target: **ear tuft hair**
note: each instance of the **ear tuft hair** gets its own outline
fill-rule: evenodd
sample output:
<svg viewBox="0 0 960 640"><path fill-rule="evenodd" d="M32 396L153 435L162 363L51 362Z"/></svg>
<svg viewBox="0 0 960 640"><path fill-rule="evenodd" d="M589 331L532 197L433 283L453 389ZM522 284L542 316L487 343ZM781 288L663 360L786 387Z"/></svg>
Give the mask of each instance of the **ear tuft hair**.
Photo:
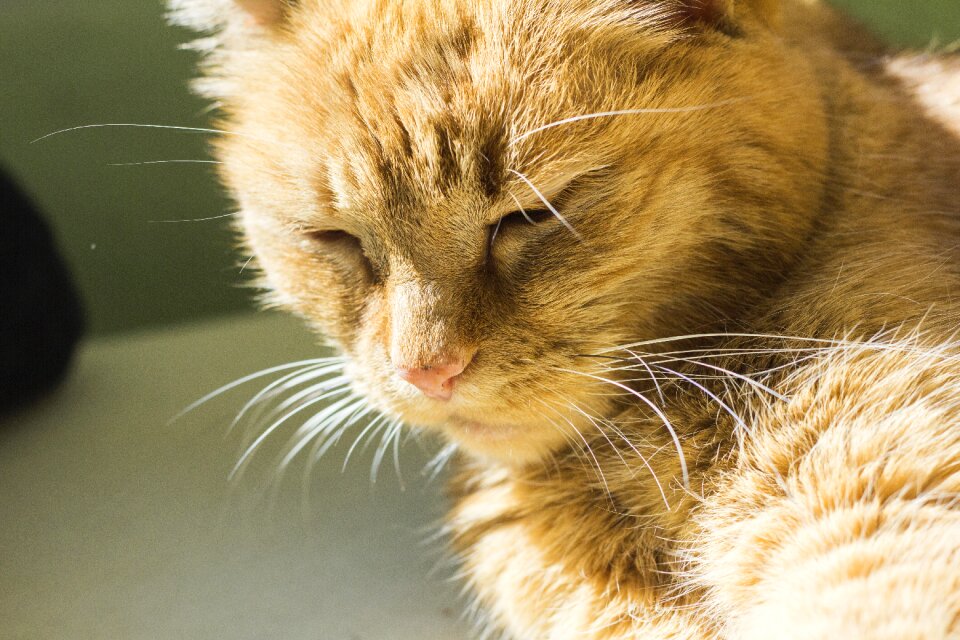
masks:
<svg viewBox="0 0 960 640"><path fill-rule="evenodd" d="M682 0L678 4L676 11L685 21L696 23L716 24L724 20L732 14L733 6L732 0Z"/></svg>
<svg viewBox="0 0 960 640"><path fill-rule="evenodd" d="M269 27L281 23L292 3L291 0L168 0L169 14L172 23L202 32L214 32L222 30L232 25L242 25L260 27Z"/></svg>
<svg viewBox="0 0 960 640"><path fill-rule="evenodd" d="M203 58L201 66L204 76L193 82L193 88L198 94L218 102L235 93L235 80L247 54L265 46L265 42L285 20L290 9L295 6L297 0L167 0L168 18L172 24L184 27L206 35L184 47L200 52Z"/></svg>
<svg viewBox="0 0 960 640"><path fill-rule="evenodd" d="M778 22L780 0L674 0L675 8L675 15L679 16L683 22L692 25L706 25L723 29L732 28L742 23L745 15L750 14L764 24L771 27Z"/></svg>
<svg viewBox="0 0 960 640"><path fill-rule="evenodd" d="M256 23L264 26L273 25L281 22L284 17L286 8L286 3L281 0L236 0L239 7L247 12L252 20Z"/></svg>

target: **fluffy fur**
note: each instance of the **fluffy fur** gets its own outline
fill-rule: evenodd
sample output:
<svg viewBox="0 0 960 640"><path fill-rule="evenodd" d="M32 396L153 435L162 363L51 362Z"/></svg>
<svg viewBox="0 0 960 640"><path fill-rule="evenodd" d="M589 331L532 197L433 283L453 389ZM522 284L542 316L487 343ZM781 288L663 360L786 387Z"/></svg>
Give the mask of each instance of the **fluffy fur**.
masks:
<svg viewBox="0 0 960 640"><path fill-rule="evenodd" d="M820 4L795 0L394 0L270 2L173 0L175 21L206 32L207 72L200 89L222 105L224 134L216 141L226 183L240 205L242 230L276 302L303 315L344 352L352 384L378 411L441 435L462 447L449 530L487 626L519 640L661 638L960 638L960 368L953 334L957 320L960 153L960 93L956 62L946 57L888 55L859 30ZM426 366L452 353L472 356L449 402L427 398L396 375L398 365ZM513 213L521 209L553 213L528 225Z"/></svg>

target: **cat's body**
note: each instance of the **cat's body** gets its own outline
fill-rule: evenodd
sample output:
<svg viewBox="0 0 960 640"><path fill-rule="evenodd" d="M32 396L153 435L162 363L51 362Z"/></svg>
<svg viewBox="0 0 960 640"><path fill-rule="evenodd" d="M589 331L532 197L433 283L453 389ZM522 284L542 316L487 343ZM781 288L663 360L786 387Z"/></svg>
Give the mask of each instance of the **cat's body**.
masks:
<svg viewBox="0 0 960 640"><path fill-rule="evenodd" d="M304 1L285 13L269 2L246 3L253 21L227 1L180 0L181 21L224 29L214 56L213 93L225 101L231 135L220 142L226 178L242 205L245 232L281 302L312 319L346 351L357 386L382 410L443 431L466 449L454 483L450 531L486 621L520 640L662 638L960 638L960 363L954 334L960 317L960 140L960 81L955 60L930 56L887 57L847 22L814 3L752 1L681 6L673 2L362 2L333 9ZM517 207L550 209L531 231L499 218ZM427 375L454 366L458 373L438 382Z"/></svg>
<svg viewBox="0 0 960 640"><path fill-rule="evenodd" d="M942 357L853 347L841 355L825 354L792 385L783 385L792 401L772 407L735 403L753 433L741 452L735 445L733 418L717 415L716 404L669 396L667 415L681 436L690 473L691 495L669 489L665 479L680 476L669 436L650 435L659 420L629 412L616 421L624 436L590 442L594 454L561 456L550 467L521 474L471 465L462 473L451 526L483 608L519 638L955 638L960 568L958 562L957 463L960 445L955 426L960 417L955 368L937 361ZM650 479L658 475L667 498Z"/></svg>

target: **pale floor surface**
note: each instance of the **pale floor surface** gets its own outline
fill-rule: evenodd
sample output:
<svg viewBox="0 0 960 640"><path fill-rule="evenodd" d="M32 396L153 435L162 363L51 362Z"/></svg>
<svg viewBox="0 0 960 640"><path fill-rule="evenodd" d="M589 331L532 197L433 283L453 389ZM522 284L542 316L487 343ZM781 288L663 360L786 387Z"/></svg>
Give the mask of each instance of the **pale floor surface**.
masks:
<svg viewBox="0 0 960 640"><path fill-rule="evenodd" d="M420 473L427 456L415 442L401 448L403 491L390 460L374 485L370 483L370 451L352 461L341 474L345 446L334 450L314 468L307 508L303 509L302 466L292 470L274 498L257 498L268 485L276 462L268 447L244 482L231 490L226 478L241 449L240 435L226 436L226 427L244 402L263 385L253 384L227 394L171 425L168 420L203 394L238 377L271 365L322 355L296 320L263 314L91 342L80 353L71 379L55 396L30 410L0 421L0 640L180 639L454 640L467 636L459 617L458 584L448 582L449 568L432 571L443 558L441 544L425 542L443 511L440 482L426 482Z"/></svg>

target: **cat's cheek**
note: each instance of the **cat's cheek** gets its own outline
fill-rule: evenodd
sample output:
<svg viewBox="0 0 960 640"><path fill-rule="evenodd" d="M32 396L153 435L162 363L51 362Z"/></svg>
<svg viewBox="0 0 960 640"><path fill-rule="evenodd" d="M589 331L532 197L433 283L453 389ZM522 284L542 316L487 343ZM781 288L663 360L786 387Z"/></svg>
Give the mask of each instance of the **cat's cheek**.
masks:
<svg viewBox="0 0 960 640"><path fill-rule="evenodd" d="M327 337L346 347L354 342L360 315L372 285L371 276L349 258L341 256L326 256L295 243L263 242L251 244L262 268L268 288L273 292L273 299L282 306L306 318Z"/></svg>
<svg viewBox="0 0 960 640"><path fill-rule="evenodd" d="M347 266L328 259L311 261L308 271L297 276L306 286L302 298L305 307L300 311L313 320L324 333L348 348L356 341L361 322L360 321L372 284L368 276L352 266Z"/></svg>

